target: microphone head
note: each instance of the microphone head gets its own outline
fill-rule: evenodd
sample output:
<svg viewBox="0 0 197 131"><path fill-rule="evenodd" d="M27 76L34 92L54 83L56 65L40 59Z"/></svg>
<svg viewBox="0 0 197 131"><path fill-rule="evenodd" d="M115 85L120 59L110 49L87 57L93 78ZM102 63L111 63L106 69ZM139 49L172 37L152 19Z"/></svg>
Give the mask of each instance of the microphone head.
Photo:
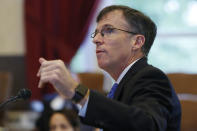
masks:
<svg viewBox="0 0 197 131"><path fill-rule="evenodd" d="M30 98L31 96L31 91L28 89L22 88L24 89L20 89L18 93L17 97L25 100Z"/></svg>

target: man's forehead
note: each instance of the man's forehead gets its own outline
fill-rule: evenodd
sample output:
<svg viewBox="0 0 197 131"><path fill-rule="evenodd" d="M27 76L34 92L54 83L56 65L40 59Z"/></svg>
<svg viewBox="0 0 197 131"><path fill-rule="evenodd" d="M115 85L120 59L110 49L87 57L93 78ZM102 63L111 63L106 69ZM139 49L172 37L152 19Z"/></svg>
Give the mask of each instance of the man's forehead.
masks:
<svg viewBox="0 0 197 131"><path fill-rule="evenodd" d="M114 10L109 12L108 12L102 16L100 20L97 22L107 19L112 19L118 17L123 17L123 12L120 10Z"/></svg>
<svg viewBox="0 0 197 131"><path fill-rule="evenodd" d="M123 17L123 12L120 10L115 10L107 13L103 16L101 18L98 22L97 25L97 29L100 28L102 28L108 26L112 26L125 27L129 27L129 26L126 20L125 19L124 15Z"/></svg>

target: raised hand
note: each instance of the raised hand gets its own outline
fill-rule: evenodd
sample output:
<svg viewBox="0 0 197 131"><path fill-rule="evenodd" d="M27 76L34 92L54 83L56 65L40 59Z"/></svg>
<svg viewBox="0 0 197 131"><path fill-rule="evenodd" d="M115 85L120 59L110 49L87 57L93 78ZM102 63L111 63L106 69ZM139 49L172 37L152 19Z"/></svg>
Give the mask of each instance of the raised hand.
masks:
<svg viewBox="0 0 197 131"><path fill-rule="evenodd" d="M73 97L75 91L74 90L77 86L78 84L72 77L70 73L66 67L63 61L61 60L50 60L50 61L43 59L45 58L40 58L39 61L41 65L39 71L38 70L37 76L40 77L39 83L38 86L40 88L44 87L43 86L43 84L47 83L51 83L60 95L62 95L64 98L69 99Z"/></svg>

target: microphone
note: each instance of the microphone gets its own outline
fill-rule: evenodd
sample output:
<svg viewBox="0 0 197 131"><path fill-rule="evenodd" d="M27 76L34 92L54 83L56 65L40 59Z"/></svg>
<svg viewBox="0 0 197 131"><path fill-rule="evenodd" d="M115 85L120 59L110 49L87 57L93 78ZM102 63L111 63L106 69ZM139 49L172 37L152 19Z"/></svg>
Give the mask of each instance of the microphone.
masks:
<svg viewBox="0 0 197 131"><path fill-rule="evenodd" d="M11 102L15 101L19 99L24 99L25 100L30 98L31 96L31 91L28 89L22 88L24 89L20 89L17 95L13 97L11 97L7 100L4 102L0 104L0 110L2 108L7 104Z"/></svg>
<svg viewBox="0 0 197 131"><path fill-rule="evenodd" d="M24 89L19 90L18 95L17 93L16 99L24 99L25 100L30 98L31 96L31 91L28 89L22 88Z"/></svg>

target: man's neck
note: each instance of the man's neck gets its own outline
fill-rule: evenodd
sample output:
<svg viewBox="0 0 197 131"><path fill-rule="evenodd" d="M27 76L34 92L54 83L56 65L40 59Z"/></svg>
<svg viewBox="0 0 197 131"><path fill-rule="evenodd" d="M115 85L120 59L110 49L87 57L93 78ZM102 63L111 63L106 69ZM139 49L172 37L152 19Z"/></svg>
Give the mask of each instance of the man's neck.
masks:
<svg viewBox="0 0 197 131"><path fill-rule="evenodd" d="M121 62L120 65L117 69L116 67L116 70L112 70L108 72L115 81L117 81L119 77L121 74L125 69L126 68L134 62L139 59L145 56L141 54L138 55L129 60L127 64L121 65Z"/></svg>

